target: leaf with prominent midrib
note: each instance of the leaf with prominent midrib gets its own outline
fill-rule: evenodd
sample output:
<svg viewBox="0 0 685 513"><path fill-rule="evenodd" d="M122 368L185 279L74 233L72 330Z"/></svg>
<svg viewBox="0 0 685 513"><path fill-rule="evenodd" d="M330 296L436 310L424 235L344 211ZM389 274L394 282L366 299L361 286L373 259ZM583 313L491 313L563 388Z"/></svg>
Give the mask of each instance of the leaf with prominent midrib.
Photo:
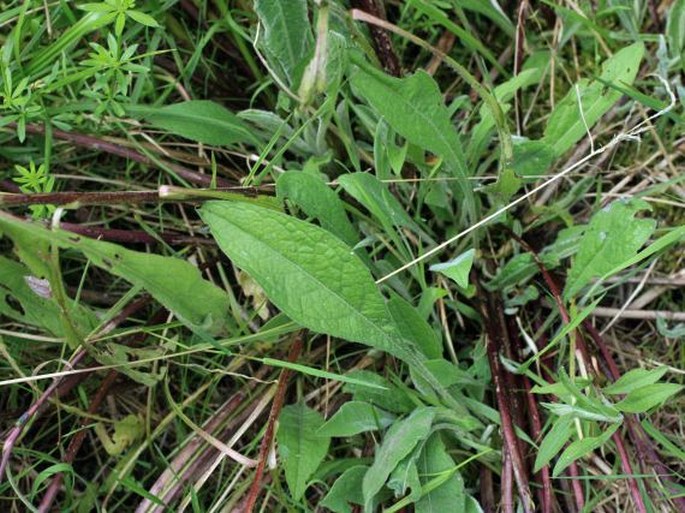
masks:
<svg viewBox="0 0 685 513"><path fill-rule="evenodd" d="M316 411L309 408L303 403L286 406L280 414L277 436L278 448L284 468L286 480L293 499L298 501L305 492L308 480L327 454L330 442L330 438L326 436L321 436L318 432L324 421L323 417Z"/></svg>
<svg viewBox="0 0 685 513"><path fill-rule="evenodd" d="M385 74L356 59L356 63L361 67L351 76L351 83L355 91L377 110L394 130L410 142L445 159L458 178L459 187L468 212L473 216L475 211L472 187L466 178L472 174L467 169L460 139L451 121L449 112L443 102L441 93L435 80L424 71L419 71L405 78L399 79Z"/></svg>
<svg viewBox="0 0 685 513"><path fill-rule="evenodd" d="M243 120L221 105L207 100L192 100L159 107L143 106L127 106L127 112L131 115L142 117L155 127L163 129L169 132L187 139L217 146L226 146L237 143L249 143L256 144L257 140Z"/></svg>
<svg viewBox="0 0 685 513"><path fill-rule="evenodd" d="M181 259L128 250L115 244L91 239L60 230L48 230L37 224L23 221L0 211L0 229L12 239L18 239L27 245L26 240L41 241L82 252L94 265L145 289L158 301L172 312L190 328L202 333L218 334L226 330L227 326L229 303L227 294L211 283L203 279L199 271L189 263Z"/></svg>
<svg viewBox="0 0 685 513"><path fill-rule="evenodd" d="M202 218L209 226L220 247L236 265L249 273L262 287L271 301L294 321L312 330L377 348L412 364L424 359L412 344L400 336L369 271L347 245L324 229L281 213L245 203L211 201L206 203L200 211Z"/></svg>

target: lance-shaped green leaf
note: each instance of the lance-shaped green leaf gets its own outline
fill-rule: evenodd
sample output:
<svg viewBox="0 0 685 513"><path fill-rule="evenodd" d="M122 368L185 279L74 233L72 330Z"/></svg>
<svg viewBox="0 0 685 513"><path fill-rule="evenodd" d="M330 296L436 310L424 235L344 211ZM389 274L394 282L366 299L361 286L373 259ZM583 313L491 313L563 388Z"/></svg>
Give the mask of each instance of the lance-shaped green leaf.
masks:
<svg viewBox="0 0 685 513"><path fill-rule="evenodd" d="M201 208L201 217L209 226L220 247L236 265L249 273L262 287L271 301L294 321L314 331L365 344L385 351L409 363L415 363L424 360L412 343L401 337L369 271L347 245L324 229L284 214L246 203L219 202L211 201Z"/></svg>
<svg viewBox="0 0 685 513"><path fill-rule="evenodd" d="M256 144L257 140L243 120L218 103L206 100L192 100L160 107L141 106L133 105L126 108L129 114L143 118L155 127L163 129L173 134L195 141L218 146L226 146L238 143L247 143Z"/></svg>
<svg viewBox="0 0 685 513"><path fill-rule="evenodd" d="M358 236L346 213L342 202L334 192L320 179L308 173L295 171L288 171L279 176L277 183L277 196L290 199L308 215L317 219L323 227L351 246L357 243Z"/></svg>
<svg viewBox="0 0 685 513"><path fill-rule="evenodd" d="M619 87L631 84L635 79L644 51L644 45L639 41L619 51L604 63L600 77L603 81L596 81L588 83L585 79L572 88L556 107L549 120L542 140L552 148L555 156L559 156L569 149L587 134L588 127L592 127L619 99L622 93L603 84L612 83Z"/></svg>
<svg viewBox="0 0 685 513"><path fill-rule="evenodd" d="M415 447L429 435L436 411L434 408L423 407L416 410L407 418L397 422L389 429L381 445L376 452L374 462L367 472L363 479L362 488L366 510L369 511L374 497L380 491L395 468L401 461L413 451Z"/></svg>
<svg viewBox="0 0 685 513"><path fill-rule="evenodd" d="M575 461L601 446L608 441L615 431L619 428L620 424L613 424L599 435L595 437L587 437L581 440L578 440L572 443L563 451L553 469L552 475L555 477L559 476L565 469Z"/></svg>
<svg viewBox="0 0 685 513"><path fill-rule="evenodd" d="M645 412L656 406L660 405L670 397L680 392L684 386L672 383L654 383L632 391L628 394L626 398L616 404L615 407L621 411L632 413L640 413Z"/></svg>
<svg viewBox="0 0 685 513"><path fill-rule="evenodd" d="M419 71L410 76L400 79L392 77L356 59L357 63L361 66L351 77L351 83L355 91L377 110L394 130L412 143L445 159L459 179L459 187L468 211L473 214L475 208L472 188L466 178L472 174L467 169L460 139L451 121L449 112L443 102L441 93L435 80L424 71Z"/></svg>
<svg viewBox="0 0 685 513"><path fill-rule="evenodd" d="M296 88L305 65L309 58L313 42L313 37L308 16L306 0L255 0L254 9L261 23L263 29L259 40L269 62L282 78L286 78L291 87Z"/></svg>
<svg viewBox="0 0 685 513"><path fill-rule="evenodd" d="M324 422L323 417L316 411L309 408L303 403L286 406L279 417L279 424L277 436L279 453L285 470L285 476L293 499L298 500L303 496L308 480L320 464L327 453L330 441L329 437L320 435L318 431Z"/></svg>
<svg viewBox="0 0 685 513"><path fill-rule="evenodd" d="M655 220L635 218L637 212L651 208L645 201L633 199L629 201L615 201L594 215L580 242L579 249L569 272L564 294L565 298L571 298L594 278L602 277L632 257L649 238L652 234L656 225Z"/></svg>
<svg viewBox="0 0 685 513"><path fill-rule="evenodd" d="M115 244L90 239L61 230L49 230L37 224L27 222L0 211L0 230L13 239L27 239L55 244L59 247L73 249L81 252L90 259L92 264L145 289L158 301L172 312L191 329L203 333L217 334L225 330L228 317L229 301L226 293L208 281L204 280L196 267L181 259L128 250Z"/></svg>

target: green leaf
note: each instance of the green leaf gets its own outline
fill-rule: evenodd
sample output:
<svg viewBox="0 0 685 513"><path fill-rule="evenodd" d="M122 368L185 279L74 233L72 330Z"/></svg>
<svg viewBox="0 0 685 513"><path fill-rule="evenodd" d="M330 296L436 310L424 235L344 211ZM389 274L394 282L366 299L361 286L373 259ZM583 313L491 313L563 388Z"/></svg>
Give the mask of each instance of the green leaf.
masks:
<svg viewBox="0 0 685 513"><path fill-rule="evenodd" d="M558 157L575 145L578 141L587 136L587 127L591 128L621 97L621 93L606 86L599 81L589 82L582 80L576 87L572 87L564 98L558 103L549 119L542 141L551 147L555 156ZM617 86L633 84L644 52L644 45L640 41L622 49L604 62L600 78L606 82L616 83ZM579 108L582 104L582 117Z"/></svg>
<svg viewBox="0 0 685 513"><path fill-rule="evenodd" d="M312 330L381 349L410 363L415 363L423 359L413 345L399 334L369 271L347 245L325 230L287 215L250 204L212 201L202 206L201 217L209 226L221 249L240 267L250 274L264 290L271 301L294 321Z"/></svg>
<svg viewBox="0 0 685 513"><path fill-rule="evenodd" d="M260 41L270 63L278 73L286 78L292 88L297 88L300 76L308 59L313 43L313 37L308 16L306 0L255 0L254 5L254 10L260 20L263 30L260 36Z"/></svg>
<svg viewBox="0 0 685 513"><path fill-rule="evenodd" d="M463 479L459 473L453 471L456 465L453 459L449 454L439 434L435 432L428 440L418 461L419 476L423 476L422 483L424 488L432 481L444 476L443 482L434 489L423 495L420 500L415 503L415 513L441 513L451 511L459 512L464 511L466 498Z"/></svg>
<svg viewBox="0 0 685 513"><path fill-rule="evenodd" d="M469 275L473 264L475 253L475 249L469 249L452 260L444 263L435 264L430 267L430 271L439 272L451 279L461 288L466 289L469 283Z"/></svg>
<svg viewBox="0 0 685 513"><path fill-rule="evenodd" d="M666 33L668 42L670 56L681 60L681 69L685 69L685 63L682 55L685 48L685 0L676 0L671 7L667 18Z"/></svg>
<svg viewBox="0 0 685 513"><path fill-rule="evenodd" d="M257 141L243 121L224 107L214 102L205 100L193 100L160 107L138 106L127 106L127 112L131 115L142 117L155 127L163 129L173 134L198 142L219 146L226 146L238 143L246 143L257 144Z"/></svg>
<svg viewBox="0 0 685 513"><path fill-rule="evenodd" d="M306 488L307 481L320 465L327 453L330 441L328 437L318 435L317 432L323 424L323 417L317 412L309 408L303 403L284 407L280 415L277 436L279 454L285 470L285 477L293 499L297 501L303 496Z"/></svg>
<svg viewBox="0 0 685 513"><path fill-rule="evenodd" d="M370 510L373 499L382 488L393 471L401 461L413 451L415 447L429 435L435 412L434 408L422 407L417 409L407 418L397 422L389 429L380 447L377 448L373 464L364 476L362 487L365 509Z"/></svg>
<svg viewBox="0 0 685 513"><path fill-rule="evenodd" d="M635 255L652 234L656 226L655 220L635 218L637 212L651 208L645 201L633 199L629 201L615 201L594 215L581 240L578 252L569 271L564 293L564 297L568 299L574 296L594 278L601 277Z"/></svg>
<svg viewBox="0 0 685 513"><path fill-rule="evenodd" d="M573 428L572 426L574 419L571 415L564 415L554 420L551 428L540 444L534 466L533 472L536 473L543 467L548 464L554 456L556 456L573 434Z"/></svg>
<svg viewBox="0 0 685 513"><path fill-rule="evenodd" d="M441 358L443 352L443 348L440 340L433 329L427 321L423 319L416 309L397 294L392 292L391 298L387 304L388 309L398 328L405 338L412 341L429 359L436 359Z"/></svg>
<svg viewBox="0 0 685 513"><path fill-rule="evenodd" d="M625 394L642 387L653 384L663 377L668 370L667 366L663 366L658 368L650 370L644 369L634 369L624 374L615 382L603 388L603 392L610 395Z"/></svg>
<svg viewBox="0 0 685 513"><path fill-rule="evenodd" d="M575 461L605 444L619 427L619 423L609 426L602 434L596 437L587 437L581 440L578 440L570 444L562 453L554 467L552 473L553 477L557 477L570 465Z"/></svg>
<svg viewBox="0 0 685 513"><path fill-rule="evenodd" d="M317 434L321 436L334 437L349 437L363 432L384 429L391 425L396 417L366 402L354 401L349 401L341 406L341 407L319 430Z"/></svg>
<svg viewBox="0 0 685 513"><path fill-rule="evenodd" d="M647 411L654 407L659 405L666 401L669 397L678 393L684 388L681 385L669 383L655 383L637 389L630 392L625 399L615 404L615 407L621 411L632 413L642 413Z"/></svg>
<svg viewBox="0 0 685 513"><path fill-rule="evenodd" d="M125 12L129 17L138 23L148 27L156 28L160 26L157 21L151 16L147 14L140 11L134 10L129 10Z"/></svg>
<svg viewBox="0 0 685 513"><path fill-rule="evenodd" d="M350 246L354 246L358 241L357 233L347 216L342 202L335 193L322 180L308 173L297 171L288 171L279 176L276 186L278 196L291 200L309 216L318 219L322 227L328 230Z"/></svg>
<svg viewBox="0 0 685 513"><path fill-rule="evenodd" d="M64 327L60 318L62 314L59 307L51 297L50 287L49 283L34 276L28 268L19 263L0 255L0 315L16 321L44 329L56 337L64 337ZM74 305L69 313L70 317L87 333L97 326L98 322L95 313L81 305ZM42 285L45 290L41 292L37 287Z"/></svg>
<svg viewBox="0 0 685 513"><path fill-rule="evenodd" d="M226 331L229 308L229 301L226 293L208 281L204 280L197 268L185 261L174 257L166 257L155 254L132 251L111 243L90 239L61 230L48 230L39 225L26 222L0 211L0 229L11 238L27 238L48 243L82 252L94 265L145 289L158 301L172 312L188 327L200 333L217 334Z"/></svg>
<svg viewBox="0 0 685 513"><path fill-rule="evenodd" d="M435 80L424 71L419 71L408 77L400 79L391 77L363 63L356 61L361 67L351 76L351 83L356 92L375 108L394 130L412 143L445 159L459 179L458 184L466 206L466 211L473 215L475 211L473 191L467 179L472 173L467 169L460 139L452 123L448 109L444 105L441 93Z"/></svg>
<svg viewBox="0 0 685 513"><path fill-rule="evenodd" d="M381 224L387 233L393 232L393 226L410 228L416 232L421 232L414 221L410 218L402 204L389 192L385 184L381 182L374 176L368 173L351 173L339 177L338 182L344 190L363 205Z"/></svg>
<svg viewBox="0 0 685 513"><path fill-rule="evenodd" d="M353 510L350 504L363 505L363 496L361 491L363 478L369 468L365 466L356 466L347 470L338 478L322 501L320 505L336 513L352 513Z"/></svg>
<svg viewBox="0 0 685 513"><path fill-rule="evenodd" d="M345 384L343 390L346 393L350 393L355 401L360 401L369 402L387 411L395 413L402 414L412 411L415 405L413 401L404 390L392 384L382 376L373 372L360 370L350 372L347 376L356 380L367 382L374 387L361 385L350 382Z"/></svg>

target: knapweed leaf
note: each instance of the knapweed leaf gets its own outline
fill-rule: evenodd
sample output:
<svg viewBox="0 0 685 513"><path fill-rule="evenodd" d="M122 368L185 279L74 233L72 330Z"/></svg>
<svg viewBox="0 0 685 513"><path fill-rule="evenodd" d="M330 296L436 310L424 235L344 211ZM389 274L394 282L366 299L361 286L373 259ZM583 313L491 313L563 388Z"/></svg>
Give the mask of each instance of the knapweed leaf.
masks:
<svg viewBox="0 0 685 513"><path fill-rule="evenodd" d="M363 496L361 490L363 478L369 467L359 465L348 469L340 475L324 498L320 505L336 513L353 513L352 504L361 506L363 503Z"/></svg>
<svg viewBox="0 0 685 513"><path fill-rule="evenodd" d="M281 79L285 79L292 89L297 89L300 78L309 59L314 41L308 15L306 0L255 0L254 5L254 10L258 17L261 24L261 33L258 42L265 53L270 66L276 71Z"/></svg>
<svg viewBox="0 0 685 513"><path fill-rule="evenodd" d="M470 249L447 262L431 265L430 270L434 272L439 272L443 274L454 281L457 285L463 289L467 289L469 282L469 276L474 259L475 253L475 249Z"/></svg>
<svg viewBox="0 0 685 513"><path fill-rule="evenodd" d="M208 281L203 279L198 269L186 261L177 258L133 251L111 243L91 239L61 230L49 230L35 223L27 222L0 211L0 229L11 238L22 237L52 244L81 252L90 260L92 264L145 289L161 304L174 314L191 329L201 334L218 334L227 331L229 304L228 294Z"/></svg>
<svg viewBox="0 0 685 513"><path fill-rule="evenodd" d="M221 105L215 102L206 100L192 100L159 107L143 106L130 106L126 108L130 115L143 118L153 126L190 140L217 146L227 146L244 143L257 144L257 140L243 120Z"/></svg>
<svg viewBox="0 0 685 513"><path fill-rule="evenodd" d="M543 467L549 463L560 451L573 434L573 425L574 417L570 415L564 415L554 420L551 428L545 436L540 444L534 466L533 472L536 473Z"/></svg>
<svg viewBox="0 0 685 513"><path fill-rule="evenodd" d="M287 198L303 210L306 215L317 219L321 226L337 236L348 245L353 246L358 242L358 234L346 214L342 201L338 198L337 194L326 185L323 180L309 173L294 171L288 171L279 176L276 186L278 197Z"/></svg>
<svg viewBox="0 0 685 513"><path fill-rule="evenodd" d="M622 93L605 85L601 82L615 83L619 87L632 84L635 79L644 51L643 43L637 42L619 51L603 63L602 70L600 77L602 81L591 81L583 80L570 89L566 95L555 108L547 124L542 141L551 147L555 157L560 156L572 147L580 140L587 135L587 130L593 126L620 98ZM582 114L580 110L582 105Z"/></svg>
<svg viewBox="0 0 685 513"><path fill-rule="evenodd" d="M651 206L642 200L633 199L628 201L615 201L595 214L592 218L580 242L578 252L570 268L564 293L564 297L569 299L577 294L594 278L602 277L635 255L652 234L656 226L655 221L651 219L637 218L636 213L645 210L651 210Z"/></svg>
<svg viewBox="0 0 685 513"><path fill-rule="evenodd" d="M413 413L403 420L395 422L385 435L381 444L377 449L373 463L364 477L362 486L365 508L368 512L376 495L383 487L393 471L402 460L411 453L420 442L426 439L430 432L436 410L428 407L422 407L416 409Z"/></svg>
<svg viewBox="0 0 685 513"><path fill-rule="evenodd" d="M277 435L278 451L284 468L286 480L292 497L297 502L304 494L308 480L318 467L327 453L330 441L330 437L318 435L318 431L324 422L323 417L316 411L308 407L303 403L284 407L280 415Z"/></svg>
<svg viewBox="0 0 685 513"><path fill-rule="evenodd" d="M412 143L445 159L458 180L459 189L463 197L467 212L474 214L474 200L472 187L466 178L472 174L467 168L460 138L451 120L449 111L443 102L442 95L435 80L426 72L419 71L405 78L394 78L355 58L355 62L360 66L351 76L351 84L358 95L366 100L388 123L396 132Z"/></svg>
<svg viewBox="0 0 685 513"><path fill-rule="evenodd" d="M395 418L395 416L367 402L357 401L349 401L342 405L338 411L319 429L318 434L322 436L335 437L349 437L364 432L384 429L391 425Z"/></svg>
<svg viewBox="0 0 685 513"><path fill-rule="evenodd" d="M294 321L314 331L375 347L410 363L414 363L423 359L412 343L401 336L369 271L347 245L326 230L296 218L251 204L210 201L201 208L201 217L209 226L220 247L236 265L249 273L262 287L271 301Z"/></svg>
<svg viewBox="0 0 685 513"><path fill-rule="evenodd" d="M466 498L463 478L459 473L453 471L457 464L449 454L445 445L441 438L439 433L435 433L430 436L417 462L419 475L423 476L422 483L424 489L431 489L415 503L415 513L441 513L449 511L464 511ZM438 485L431 490L433 483ZM434 480L439 480L436 484Z"/></svg>

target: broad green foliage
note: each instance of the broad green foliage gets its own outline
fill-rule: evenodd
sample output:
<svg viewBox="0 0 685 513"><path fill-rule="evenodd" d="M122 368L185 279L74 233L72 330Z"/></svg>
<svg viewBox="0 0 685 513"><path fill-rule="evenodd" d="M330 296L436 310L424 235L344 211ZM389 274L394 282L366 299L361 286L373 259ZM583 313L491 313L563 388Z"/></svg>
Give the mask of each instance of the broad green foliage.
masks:
<svg viewBox="0 0 685 513"><path fill-rule="evenodd" d="M362 491L362 481L368 469L366 466L355 466L345 471L335 482L328 493L321 502L321 506L329 509L335 513L352 513L353 510L351 504L363 506L364 502Z"/></svg>
<svg viewBox="0 0 685 513"><path fill-rule="evenodd" d="M189 263L177 258L128 250L114 244L90 239L59 230L48 230L36 224L28 223L0 211L0 229L10 238L34 245L37 241L54 244L61 248L73 249L81 252L95 265L109 272L145 289L158 301L192 329L202 333L217 334L226 330L229 301L226 293L201 277L200 272Z"/></svg>
<svg viewBox="0 0 685 513"><path fill-rule="evenodd" d="M365 475L363 479L362 487L365 507L365 511L370 512L374 497L382 488L397 465L416 448L417 444L426 439L429 434L435 414L435 409L426 407L415 409L413 413L406 418L395 423L387 432L380 446L376 450L374 462Z"/></svg>
<svg viewBox="0 0 685 513"><path fill-rule="evenodd" d="M277 196L289 199L305 212L309 216L317 219L323 227L338 237L344 242L351 246L355 245L359 239L355 229L348 218L342 202L334 192L319 178L308 173L295 171L289 171L279 177L277 183Z"/></svg>
<svg viewBox="0 0 685 513"><path fill-rule="evenodd" d="M324 420L319 413L309 408L303 403L283 407L279 420L277 437L279 454L285 471L285 476L293 499L298 500L303 496L308 480L326 456L331 438L318 434Z"/></svg>
<svg viewBox="0 0 685 513"><path fill-rule="evenodd" d="M128 111L132 114L141 116L155 127L163 129L171 133L192 140L208 144L220 146L227 146L238 143L245 143L256 144L256 139L244 122L234 114L220 104L205 100L193 100L160 107L145 107L137 106L129 107Z"/></svg>
<svg viewBox="0 0 685 513"><path fill-rule="evenodd" d="M436 333L427 321L422 318L416 309L398 295L393 293L387 304L390 314L398 328L399 332L407 339L413 341L429 359L436 359L441 357L443 352L442 344Z"/></svg>
<svg viewBox="0 0 685 513"><path fill-rule="evenodd" d="M240 267L246 271L262 286L270 300L293 320L310 329L380 349L411 363L420 358L414 346L399 334L385 304L384 299L376 287L369 271L349 247L325 230L281 213L244 203L208 202L201 208L201 216L208 225L222 250Z"/></svg>
<svg viewBox="0 0 685 513"><path fill-rule="evenodd" d="M668 368L664 366L652 370L640 369L634 369L624 374L615 382L608 386L603 388L603 393L613 395L626 394L645 386L654 384L666 374Z"/></svg>
<svg viewBox="0 0 685 513"><path fill-rule="evenodd" d="M469 274L473 264L475 253L475 249L470 249L451 260L445 263L435 264L430 267L430 271L439 272L451 279L463 289L467 289L469 282Z"/></svg>
<svg viewBox="0 0 685 513"><path fill-rule="evenodd" d="M636 213L651 208L648 204L640 200L615 201L594 215L581 239L578 252L569 271L564 294L565 298L571 298L578 294L592 279L602 277L616 268L635 255L652 234L656 226L655 220L637 218Z"/></svg>
<svg viewBox="0 0 685 513"><path fill-rule="evenodd" d="M421 70L406 78L400 79L391 77L356 60L360 66L352 76L350 81L355 91L379 112L391 127L410 142L443 158L456 177L460 178L458 185L467 211L471 216L475 216L475 202L472 189L466 178L474 174L467 169L460 139L450 118L450 114L443 102L439 88L431 76Z"/></svg>
<svg viewBox="0 0 685 513"><path fill-rule="evenodd" d="M621 91L604 84L612 84L619 88L632 84L635 79L644 51L644 44L636 43L621 50L604 62L599 80L589 81L584 79L570 88L567 94L556 106L547 123L543 137L538 140L525 141L515 146L515 169L522 175L538 175L546 173L554 160L562 155L587 135L587 133L618 100L621 96Z"/></svg>
<svg viewBox="0 0 685 513"><path fill-rule="evenodd" d="M60 309L51 298L52 296L49 283L32 275L28 268L19 263L0 256L0 314L14 320L45 329L56 337L64 336L64 328L60 319L61 314ZM97 325L97 319L93 313L81 305L74 305L69 313L79 326L88 331Z"/></svg>
<svg viewBox="0 0 685 513"><path fill-rule="evenodd" d="M574 418L570 415L563 415L554 420L551 428L540 444L536 458L533 471L537 473L540 469L549 463L561 450L571 437L573 433L573 426Z"/></svg>
<svg viewBox="0 0 685 513"><path fill-rule="evenodd" d="M376 407L368 403L359 401L349 401L341 406L341 408L321 427L317 433L321 436L334 437L349 437L363 432L384 429L391 425L395 421L395 416Z"/></svg>
<svg viewBox="0 0 685 513"><path fill-rule="evenodd" d="M262 33L259 42L271 66L281 79L285 79L291 88L296 89L313 46L313 38L308 16L306 0L284 0L280 1L264 0L256 0L254 6L262 27Z"/></svg>
<svg viewBox="0 0 685 513"><path fill-rule="evenodd" d="M422 478L423 496L415 504L415 513L440 513L450 511L465 511L465 498L464 481L460 474L455 471L455 463L438 433L434 433L428 440L417 463L419 474Z"/></svg>
<svg viewBox="0 0 685 513"><path fill-rule="evenodd" d="M654 407L664 403L668 398L682 391L683 386L677 384L667 383L654 383L636 389L629 392L626 398L615 404L616 408L624 412L633 413L642 413L647 411Z"/></svg>
<svg viewBox="0 0 685 513"><path fill-rule="evenodd" d="M105 425L99 422L95 424L95 433L103 445L107 453L113 456L119 456L132 444L144 435L145 431L144 423L141 416L130 414L114 423L114 432L111 437L107 431Z"/></svg>

